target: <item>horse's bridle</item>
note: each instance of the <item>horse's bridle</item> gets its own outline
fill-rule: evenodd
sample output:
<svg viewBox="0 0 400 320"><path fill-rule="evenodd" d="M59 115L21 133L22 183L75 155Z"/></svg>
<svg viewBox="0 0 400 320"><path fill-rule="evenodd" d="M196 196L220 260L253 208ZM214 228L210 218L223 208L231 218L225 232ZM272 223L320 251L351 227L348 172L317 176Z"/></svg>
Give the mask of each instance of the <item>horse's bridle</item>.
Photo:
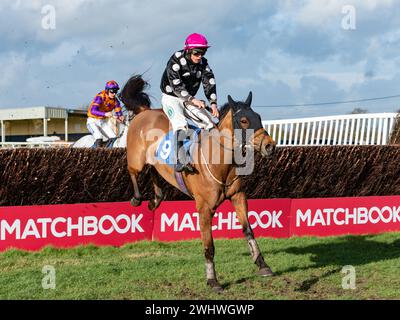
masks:
<svg viewBox="0 0 400 320"><path fill-rule="evenodd" d="M240 123L240 117L235 116L244 110L241 109L243 108L239 108L232 116L234 125L234 130L238 129L242 130L242 142L240 146L242 149L242 155L243 157L246 153L246 149L251 148L254 146L249 143L247 143L246 138L246 131L247 129L242 128L241 124ZM261 135L265 136L269 136L268 132L262 127L256 129L252 128L250 129L254 130L254 134L257 130L263 129L263 132L257 135L254 135L253 140ZM263 139L260 139L259 146L258 144L259 150L261 150Z"/></svg>
<svg viewBox="0 0 400 320"><path fill-rule="evenodd" d="M246 153L246 149L254 146L247 144L246 137L246 129L242 128L240 124L239 117L235 117L238 113L242 111L242 109L238 109L235 113L232 114L232 121L234 124L233 130L238 129L242 130L242 142L239 147L229 148L222 144L221 141L218 141L219 145L225 149L229 150L231 152L235 152L239 148L243 149L242 150L243 157ZM225 183L216 178L211 171L203 153L201 141L199 141L200 153L205 166L212 179L225 188L225 192L235 181L239 179L240 175L236 175L232 181L228 183ZM255 138L261 135L268 135L264 128L263 132L253 137ZM259 149L261 150L262 144L263 139L260 139ZM212 134L210 138L213 138ZM256 129L258 130L262 128Z"/></svg>

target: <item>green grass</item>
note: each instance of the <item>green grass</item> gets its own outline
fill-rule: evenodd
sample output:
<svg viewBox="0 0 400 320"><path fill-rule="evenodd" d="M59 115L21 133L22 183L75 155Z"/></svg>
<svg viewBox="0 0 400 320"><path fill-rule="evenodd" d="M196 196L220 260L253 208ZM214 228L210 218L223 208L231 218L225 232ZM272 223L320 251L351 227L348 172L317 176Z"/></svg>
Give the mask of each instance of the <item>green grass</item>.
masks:
<svg viewBox="0 0 400 320"><path fill-rule="evenodd" d="M263 239L258 240L267 262L277 274L274 278L261 278L256 275L256 266L252 263L245 240L216 240L216 268L220 282L226 290L221 294L215 294L205 285L205 273L201 242L194 241L167 243L143 242L131 244L120 248L87 246L66 250L48 248L36 253L13 250L0 254L0 299L400 299L400 233L389 233L375 236L356 236L321 238ZM356 270L356 290L342 290L342 268L346 265L353 265ZM42 289L42 268L46 265L54 266L56 273L56 290Z"/></svg>

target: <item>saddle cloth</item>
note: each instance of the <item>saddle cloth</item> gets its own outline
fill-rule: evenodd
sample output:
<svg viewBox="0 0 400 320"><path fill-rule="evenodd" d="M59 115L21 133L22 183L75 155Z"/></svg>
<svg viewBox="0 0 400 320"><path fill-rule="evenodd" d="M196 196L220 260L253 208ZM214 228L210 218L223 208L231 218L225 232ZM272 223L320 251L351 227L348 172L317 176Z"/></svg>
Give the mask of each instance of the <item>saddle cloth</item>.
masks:
<svg viewBox="0 0 400 320"><path fill-rule="evenodd" d="M176 143L174 139L174 134L172 130L165 135L160 143L157 148L155 155L155 157L158 162L166 164L172 167L176 164ZM189 126L189 132L191 132L190 136L185 139L183 143L183 146L190 156L192 162L192 154L200 133L201 129L193 126Z"/></svg>

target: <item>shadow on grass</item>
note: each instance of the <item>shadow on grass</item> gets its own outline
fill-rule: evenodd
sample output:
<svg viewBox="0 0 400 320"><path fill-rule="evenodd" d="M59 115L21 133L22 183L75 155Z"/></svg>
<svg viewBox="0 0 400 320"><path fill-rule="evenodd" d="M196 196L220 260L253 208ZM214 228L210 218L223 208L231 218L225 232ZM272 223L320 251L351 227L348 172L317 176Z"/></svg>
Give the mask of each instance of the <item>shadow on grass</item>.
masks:
<svg viewBox="0 0 400 320"><path fill-rule="evenodd" d="M388 243L373 240L377 236L369 235L365 236L346 236L329 243L323 242L311 245L291 247L270 252L271 253L278 253L283 252L298 255L311 255L310 260L314 264L306 267L299 267L293 266L279 272L278 274L283 274L289 272L294 272L300 270L306 270L311 268L326 267L331 266L340 268L346 265L358 266L381 261L395 259L400 257L400 239Z"/></svg>
<svg viewBox="0 0 400 320"><path fill-rule="evenodd" d="M299 245L281 249L269 251L269 254L275 254L284 253L301 256L309 256L311 264L307 266L291 266L283 270L275 271L277 276L284 276L291 272L302 271L319 268L325 271L321 275L319 270L317 275L313 274L305 279L301 282L297 282L294 291L306 293L317 283L322 279L341 272L343 266L350 265L355 267L371 263L400 258L400 238L390 242L376 241L377 235L366 235L364 236L347 236L331 240L321 239L321 242L309 245L297 244ZM331 270L322 269L327 268Z"/></svg>

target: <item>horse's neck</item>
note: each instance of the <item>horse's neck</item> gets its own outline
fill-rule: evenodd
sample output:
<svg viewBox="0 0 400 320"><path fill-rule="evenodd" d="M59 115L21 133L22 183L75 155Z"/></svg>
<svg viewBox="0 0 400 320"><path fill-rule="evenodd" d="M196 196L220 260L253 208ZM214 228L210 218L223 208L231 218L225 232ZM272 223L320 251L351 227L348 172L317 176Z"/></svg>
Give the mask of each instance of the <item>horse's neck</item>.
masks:
<svg viewBox="0 0 400 320"><path fill-rule="evenodd" d="M227 149L232 150L234 149L234 136L233 119L232 110L229 110L227 113L220 122L218 126L218 127L220 134L220 142L224 147L225 151ZM233 151L232 152L232 158L233 156Z"/></svg>
<svg viewBox="0 0 400 320"><path fill-rule="evenodd" d="M213 130L206 134L201 146L204 158L202 162L205 160L208 166L211 167L213 172L219 176L218 178L225 182L231 170L234 166L234 142L232 118L231 110L221 121L218 127L219 130Z"/></svg>

